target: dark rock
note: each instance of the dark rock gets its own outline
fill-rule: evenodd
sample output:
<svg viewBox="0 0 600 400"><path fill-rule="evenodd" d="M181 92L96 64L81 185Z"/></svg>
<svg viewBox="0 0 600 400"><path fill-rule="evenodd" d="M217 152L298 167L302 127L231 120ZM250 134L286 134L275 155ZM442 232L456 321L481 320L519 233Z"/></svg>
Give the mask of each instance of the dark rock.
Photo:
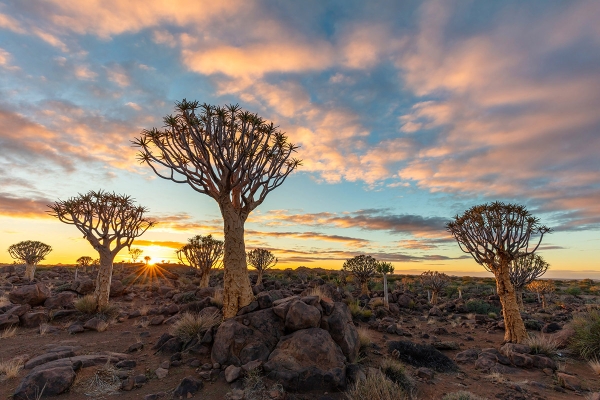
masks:
<svg viewBox="0 0 600 400"><path fill-rule="evenodd" d="M157 350L161 347L169 340L173 338L174 338L174 336L168 333L163 333L159 338L157 342L153 347L153 350Z"/></svg>
<svg viewBox="0 0 600 400"><path fill-rule="evenodd" d="M13 399L18 400L27 400L35 398L43 391L44 397L57 395L67 391L74 381L76 374L71 366L61 366L58 367L32 371L23 379L13 394Z"/></svg>
<svg viewBox="0 0 600 400"><path fill-rule="evenodd" d="M37 283L32 285L26 285L18 287L12 290L9 294L9 299L12 303L17 304L28 304L31 306L36 306L44 303L44 302L51 294L50 290L43 283Z"/></svg>
<svg viewBox="0 0 600 400"><path fill-rule="evenodd" d="M531 355L530 358L532 359L532 363L533 367L540 369L543 369L548 368L552 370L556 370L557 368L556 362L550 358L545 356L539 355Z"/></svg>
<svg viewBox="0 0 600 400"><path fill-rule="evenodd" d="M53 320L57 320L63 318L72 316L78 312L77 310L68 309L65 309L61 310L57 310L52 312L51 315L51 319Z"/></svg>
<svg viewBox="0 0 600 400"><path fill-rule="evenodd" d="M0 330L4 330L10 328L19 324L20 323L20 319L17 315L7 314L4 314L0 315Z"/></svg>
<svg viewBox="0 0 600 400"><path fill-rule="evenodd" d="M441 350L458 350L460 349L460 345L456 342L452 341L437 341L432 344L436 349Z"/></svg>
<svg viewBox="0 0 600 400"><path fill-rule="evenodd" d="M257 300L260 308L263 309L267 308L272 307L273 301L273 299L271 295L267 292L262 292L257 295Z"/></svg>
<svg viewBox="0 0 600 400"><path fill-rule="evenodd" d="M164 322L165 318L163 315L156 315L158 316L154 316L150 321L150 325L157 326L155 325L160 325Z"/></svg>
<svg viewBox="0 0 600 400"><path fill-rule="evenodd" d="M120 361L117 363L115 365L116 368L125 369L131 369L135 368L137 364L135 360L134 360L128 359L130 360L126 360Z"/></svg>
<svg viewBox="0 0 600 400"><path fill-rule="evenodd" d="M418 368L416 373L417 377L418 377L425 380L432 380L434 377L434 371L428 368L422 367L420 368Z"/></svg>
<svg viewBox="0 0 600 400"><path fill-rule="evenodd" d="M392 341L388 343L388 350L390 354L404 362L417 367L427 367L439 372L447 372L454 371L458 369L457 365L449 358L432 346L416 344L408 341Z"/></svg>
<svg viewBox="0 0 600 400"><path fill-rule="evenodd" d="M186 398L190 397L203 388L203 382L191 376L187 376L180 383L175 390L173 394L176 399L181 397Z"/></svg>
<svg viewBox="0 0 600 400"><path fill-rule="evenodd" d="M93 330L93 331L102 332L106 330L108 326L108 323L100 318L96 317L95 317L85 322L85 323L83 327L86 329Z"/></svg>
<svg viewBox="0 0 600 400"><path fill-rule="evenodd" d="M259 309L259 304L257 301L253 301L248 305L240 309L237 314L239 316L253 312Z"/></svg>
<svg viewBox="0 0 600 400"><path fill-rule="evenodd" d="M238 379L241 376L242 368L234 365L230 365L224 370L225 375L225 379L227 383L230 383Z"/></svg>
<svg viewBox="0 0 600 400"><path fill-rule="evenodd" d="M526 354L530 354L531 350L530 346L522 344L509 343L505 343L500 349L500 353L510 358L510 354L513 353Z"/></svg>
<svg viewBox="0 0 600 400"><path fill-rule="evenodd" d="M349 364L346 368L346 373L347 383L349 384L353 384L361 380L366 379L366 375L363 366L359 364Z"/></svg>
<svg viewBox="0 0 600 400"><path fill-rule="evenodd" d="M181 351L183 347L183 341L177 337L173 337L164 343L158 350L159 352L170 353L176 353Z"/></svg>
<svg viewBox="0 0 600 400"><path fill-rule="evenodd" d="M466 350L455 355L455 362L460 363L469 363L469 362L477 360L477 359L479 355L479 351L476 349L471 348L471 349Z"/></svg>
<svg viewBox="0 0 600 400"><path fill-rule="evenodd" d="M285 329L289 332L293 332L301 329L314 328L318 327L320 325L321 315L320 311L313 306L309 305L302 301L294 301L290 306L285 319Z"/></svg>
<svg viewBox="0 0 600 400"><path fill-rule="evenodd" d="M326 298L322 298L320 301L321 308L322 306L323 313L325 316L329 316L333 311L335 306L335 303L330 299Z"/></svg>
<svg viewBox="0 0 600 400"><path fill-rule="evenodd" d="M510 353L509 357L511 361L516 367L525 368L529 368L533 367L533 361L531 357L525 354L517 353Z"/></svg>
<svg viewBox="0 0 600 400"><path fill-rule="evenodd" d="M439 307L435 306L429 310L429 316L433 316L442 317L443 315L443 313Z"/></svg>
<svg viewBox="0 0 600 400"><path fill-rule="evenodd" d="M16 305L11 307L6 311L6 315L15 315L19 317L23 316L26 313L31 310L31 306L27 304L23 304L25 305Z"/></svg>
<svg viewBox="0 0 600 400"><path fill-rule="evenodd" d="M263 366L268 378L281 382L286 390L303 391L314 389L329 390L344 390L346 385L345 366L345 358L340 348L333 340L328 332L319 328L312 328L297 331L282 338L268 360Z"/></svg>
<svg viewBox="0 0 600 400"><path fill-rule="evenodd" d="M497 359L495 355L490 353L480 353L478 358L476 362L475 363L475 368L479 370L485 371L489 371L489 370L497 365Z"/></svg>
<svg viewBox="0 0 600 400"><path fill-rule="evenodd" d="M339 345L349 362L354 362L358 356L360 344L356 328L353 323L351 314L347 305L342 302L335 302L334 308L330 315L326 315L321 318L321 328L329 332L334 341Z"/></svg>
<svg viewBox="0 0 600 400"><path fill-rule="evenodd" d="M583 390L581 382L577 377L561 372L556 372L556 378L560 386L566 389L579 392Z"/></svg>
<svg viewBox="0 0 600 400"><path fill-rule="evenodd" d="M72 292L62 292L54 296L47 298L44 303L44 307L50 309L54 309L71 306L76 298L76 294Z"/></svg>
<svg viewBox="0 0 600 400"><path fill-rule="evenodd" d="M20 322L23 327L28 328L37 328L42 324L48 322L49 317L47 313L42 311L38 311L36 312L31 312L27 313L20 317Z"/></svg>
<svg viewBox="0 0 600 400"><path fill-rule="evenodd" d="M85 295L90 294L95 290L95 284L93 280L89 279L82 279L84 280L80 280L74 281L71 285L71 289L81 295Z"/></svg>
<svg viewBox="0 0 600 400"><path fill-rule="evenodd" d="M140 351L143 349L144 345L142 342L139 342L135 343L130 346L129 347L126 352L129 353Z"/></svg>
<svg viewBox="0 0 600 400"><path fill-rule="evenodd" d="M542 333L553 333L558 331L562 329L562 327L558 324L554 322L552 322L544 325L541 330Z"/></svg>
<svg viewBox="0 0 600 400"><path fill-rule="evenodd" d="M48 362L63 358L74 357L75 355L74 351L71 349L63 351L59 351L49 352L32 358L25 363L24 369L32 369L40 365L48 363Z"/></svg>
<svg viewBox="0 0 600 400"><path fill-rule="evenodd" d="M71 334L83 333L85 330L82 324L78 322L75 322L68 327L67 330L68 333Z"/></svg>
<svg viewBox="0 0 600 400"><path fill-rule="evenodd" d="M413 301L412 298L407 295L403 294L399 296L397 302L398 306L402 308L409 308Z"/></svg>
<svg viewBox="0 0 600 400"><path fill-rule="evenodd" d="M120 280L114 279L111 281L110 290L110 298L113 298L122 296L125 290L125 287Z"/></svg>

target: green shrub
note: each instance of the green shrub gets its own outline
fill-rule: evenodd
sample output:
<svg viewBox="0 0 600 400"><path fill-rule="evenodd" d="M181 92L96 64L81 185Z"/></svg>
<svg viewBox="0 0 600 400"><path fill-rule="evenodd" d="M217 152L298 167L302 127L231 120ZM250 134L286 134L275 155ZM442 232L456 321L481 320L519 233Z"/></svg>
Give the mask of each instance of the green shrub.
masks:
<svg viewBox="0 0 600 400"><path fill-rule="evenodd" d="M567 288L565 292L570 295L577 296L581 294L581 288L580 288L576 286L572 286L568 288Z"/></svg>
<svg viewBox="0 0 600 400"><path fill-rule="evenodd" d="M525 319L524 322L526 329L530 330L541 331L542 327L542 323L534 319Z"/></svg>
<svg viewBox="0 0 600 400"><path fill-rule="evenodd" d="M486 315L492 312L498 314L501 310L497 307L493 306L486 302L482 300L468 300L465 305L468 312L474 312L474 313Z"/></svg>
<svg viewBox="0 0 600 400"><path fill-rule="evenodd" d="M570 348L582 357L587 360L597 359L600 358L600 311L596 310L593 310L574 317L572 324L574 332L570 340Z"/></svg>

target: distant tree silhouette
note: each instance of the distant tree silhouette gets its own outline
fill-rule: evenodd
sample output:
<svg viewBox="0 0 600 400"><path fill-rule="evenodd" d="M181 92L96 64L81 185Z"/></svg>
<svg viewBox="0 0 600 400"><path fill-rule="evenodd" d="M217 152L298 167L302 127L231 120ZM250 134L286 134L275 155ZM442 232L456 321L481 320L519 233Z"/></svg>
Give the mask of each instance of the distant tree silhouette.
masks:
<svg viewBox="0 0 600 400"><path fill-rule="evenodd" d="M547 300L546 295L555 292L555 285L553 281L547 280L535 280L530 283L526 286L528 290L537 293L538 297L538 301L541 299L543 309L547 308Z"/></svg>
<svg viewBox="0 0 600 400"><path fill-rule="evenodd" d="M145 256L144 258L146 266L148 266L148 264L151 259L151 257L149 256Z"/></svg>
<svg viewBox="0 0 600 400"><path fill-rule="evenodd" d="M504 341L520 343L528 336L520 314L514 288L510 278L510 265L516 258L526 256L536 251L540 244L545 234L551 232L551 229L539 223L539 219L532 216L524 206L499 202L474 206L447 224L447 229L457 241L462 251L471 254L475 261L494 274L497 286L497 293L502 304L505 327L505 334ZM540 235L537 244L530 248L529 243L533 235Z"/></svg>
<svg viewBox="0 0 600 400"><path fill-rule="evenodd" d="M77 280L78 278L78 270L79 268L83 268L84 272L87 271L87 267L90 266L93 261L92 257L86 256L81 256L83 257L79 257L76 261L75 278L73 279Z"/></svg>
<svg viewBox="0 0 600 400"><path fill-rule="evenodd" d="M438 298L441 291L449 284L450 280L449 276L444 273L441 273L437 271L426 271L421 274L420 277L423 287L431 291L430 303L435 306L438 302Z"/></svg>
<svg viewBox="0 0 600 400"><path fill-rule="evenodd" d="M234 317L240 308L249 304L254 298L248 276L244 238L244 224L250 213L264 201L268 193L283 184L288 175L300 165L300 161L291 157L299 146L289 143L285 134L272 124L236 105L218 107L185 100L176 103L176 114L164 117L165 129L144 130L139 138L134 139L133 145L140 148L139 158L142 163L148 164L159 177L179 183L186 183L198 192L209 196L217 201L224 221L224 279L223 308L224 318Z"/></svg>
<svg viewBox="0 0 600 400"><path fill-rule="evenodd" d="M133 248L129 250L129 255L131 256L133 264L134 263L136 263L138 258L142 255L143 252L144 251L138 248Z"/></svg>
<svg viewBox="0 0 600 400"><path fill-rule="evenodd" d="M539 255L533 253L528 255L516 258L510 265L510 269L509 273L511 282L515 290L520 309L524 309L523 300L523 290L525 286L544 275L550 265Z"/></svg>
<svg viewBox="0 0 600 400"><path fill-rule="evenodd" d="M255 285L261 284L264 272L277 264L278 260L271 251L265 249L257 248L247 253L247 259L248 265L256 269L258 273L258 277Z"/></svg>
<svg viewBox="0 0 600 400"><path fill-rule="evenodd" d="M100 190L78 195L67 200L60 200L49 206L51 215L56 217L63 223L75 225L93 247L99 254L99 270L97 275L94 295L98 310L108 306L114 258L123 248L130 247L136 237L140 236L148 229L157 223L145 217L147 209L141 206L137 206L129 196L105 192Z"/></svg>
<svg viewBox="0 0 600 400"><path fill-rule="evenodd" d="M213 239L212 235L203 236L198 235L189 239L187 244L178 250L176 253L179 260L182 264L195 268L198 272L200 276L200 288L209 287L210 271L217 263L223 252L223 241Z"/></svg>
<svg viewBox="0 0 600 400"><path fill-rule="evenodd" d="M33 280L37 264L45 258L52 250L51 246L50 246L38 241L22 241L12 245L8 249L8 253L12 258L25 263L26 268L24 277L30 281Z"/></svg>
<svg viewBox="0 0 600 400"><path fill-rule="evenodd" d="M359 281L361 288L361 294L369 294L368 284L369 280L376 274L378 262L374 258L368 255L359 255L346 261L343 265L343 271L344 271L352 275Z"/></svg>

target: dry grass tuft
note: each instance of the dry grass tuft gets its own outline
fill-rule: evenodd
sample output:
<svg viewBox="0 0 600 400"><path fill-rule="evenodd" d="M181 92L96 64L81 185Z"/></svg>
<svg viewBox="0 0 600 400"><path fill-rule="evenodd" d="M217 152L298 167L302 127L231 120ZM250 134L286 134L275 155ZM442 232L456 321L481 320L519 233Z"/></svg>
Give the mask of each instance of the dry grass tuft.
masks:
<svg viewBox="0 0 600 400"><path fill-rule="evenodd" d="M50 327L50 325L46 323L43 323L39 325L39 332L41 336L46 335Z"/></svg>
<svg viewBox="0 0 600 400"><path fill-rule="evenodd" d="M148 313L150 309L150 307L148 305L144 304L139 309L141 317L142 316L146 316Z"/></svg>
<svg viewBox="0 0 600 400"><path fill-rule="evenodd" d="M13 337L16 335L17 331L17 327L16 326L12 326L8 328L7 328L3 331L0 334L0 339L4 339L8 338Z"/></svg>
<svg viewBox="0 0 600 400"><path fill-rule="evenodd" d="M361 326L357 328L357 329L360 346L360 351L364 353L364 350L372 345L372 338L371 333L367 327Z"/></svg>
<svg viewBox="0 0 600 400"><path fill-rule="evenodd" d="M24 364L24 359L18 357L11 360L5 361L0 361L0 376L2 376L6 379L11 379L17 377Z"/></svg>
<svg viewBox="0 0 600 400"><path fill-rule="evenodd" d="M371 373L364 379L360 380L352 387L346 393L348 400L395 400L408 399L408 396L404 390L398 385L390 380L380 371Z"/></svg>
<svg viewBox="0 0 600 400"><path fill-rule="evenodd" d="M524 344L529 345L531 349L533 354L542 354L547 356L552 357L556 356L558 348L558 341L554 337L550 335L540 334L531 334L524 342Z"/></svg>
<svg viewBox="0 0 600 400"><path fill-rule="evenodd" d="M330 297L326 291L322 286L317 286L308 290L306 295L309 296L316 296L320 299L318 300L325 299L330 299Z"/></svg>
<svg viewBox="0 0 600 400"><path fill-rule="evenodd" d="M117 373L117 369L108 362L106 364L97 369L91 377L80 381L76 384L86 396L93 397L103 397L109 395L117 394L121 386L121 381Z"/></svg>
<svg viewBox="0 0 600 400"><path fill-rule="evenodd" d="M600 375L600 361L597 359L593 359L589 361L588 360L588 364L597 375Z"/></svg>
<svg viewBox="0 0 600 400"><path fill-rule="evenodd" d="M0 295L0 307L3 307L8 305L11 304L11 303L7 296L6 295L2 295L1 297Z"/></svg>
<svg viewBox="0 0 600 400"><path fill-rule="evenodd" d="M272 395L275 391L279 394L278 398L282 398L285 392L281 384L276 384L269 388L267 388L264 382L263 377L259 368L249 370L243 382L244 390L244 400L269 400L273 398Z"/></svg>
<svg viewBox="0 0 600 400"><path fill-rule="evenodd" d="M94 296L90 294L82 297L76 300L74 304L75 309L82 313L91 315L96 313L97 305L96 300Z"/></svg>
<svg viewBox="0 0 600 400"><path fill-rule="evenodd" d="M220 324L222 318L219 312L206 315L196 313L186 312L181 315L181 317L170 327L171 334L180 338L185 341L189 341L195 337L202 338L201 336L209 329Z"/></svg>
<svg viewBox="0 0 600 400"><path fill-rule="evenodd" d="M498 384L503 384L507 382L507 380L505 376L500 373L496 372L494 372L484 377L489 380L493 383Z"/></svg>
<svg viewBox="0 0 600 400"><path fill-rule="evenodd" d="M381 371L385 374L385 376L398 385L407 393L414 393L416 385L414 380L406 371L405 366L396 359L388 358L384 358L381 363L380 366Z"/></svg>
<svg viewBox="0 0 600 400"><path fill-rule="evenodd" d="M476 395L470 392L464 391L460 391L458 392L450 393L445 395L442 399L443 400L487 400L487 399Z"/></svg>
<svg viewBox="0 0 600 400"><path fill-rule="evenodd" d="M223 288L216 288L213 296L211 302L215 307L222 308L223 306Z"/></svg>

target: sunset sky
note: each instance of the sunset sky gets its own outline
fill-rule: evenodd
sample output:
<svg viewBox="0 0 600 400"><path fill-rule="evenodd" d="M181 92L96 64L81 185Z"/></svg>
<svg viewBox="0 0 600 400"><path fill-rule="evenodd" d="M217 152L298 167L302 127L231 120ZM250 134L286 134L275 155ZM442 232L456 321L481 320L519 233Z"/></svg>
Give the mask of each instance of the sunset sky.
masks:
<svg viewBox="0 0 600 400"><path fill-rule="evenodd" d="M162 117L173 112L174 101L185 98L217 105L235 103L277 124L297 145L304 165L251 214L246 226L246 246L272 249L282 266L340 268L346 258L365 253L393 263L397 272L435 270L466 276L484 272L445 232L444 225L453 216L478 203L497 200L521 203L553 230L538 251L552 265L548 276L600 279L600 1L233 1L1 0L0 11L0 262L13 262L5 249L20 240L39 240L54 247L45 263L73 263L80 255L98 256L75 228L47 215L47 204L95 189L132 195L160 223L134 243L155 261L176 260L174 250L195 234L210 234L222 238L222 222L216 202L184 185L158 179L148 167L137 163L130 141L144 128L162 127Z"/></svg>

